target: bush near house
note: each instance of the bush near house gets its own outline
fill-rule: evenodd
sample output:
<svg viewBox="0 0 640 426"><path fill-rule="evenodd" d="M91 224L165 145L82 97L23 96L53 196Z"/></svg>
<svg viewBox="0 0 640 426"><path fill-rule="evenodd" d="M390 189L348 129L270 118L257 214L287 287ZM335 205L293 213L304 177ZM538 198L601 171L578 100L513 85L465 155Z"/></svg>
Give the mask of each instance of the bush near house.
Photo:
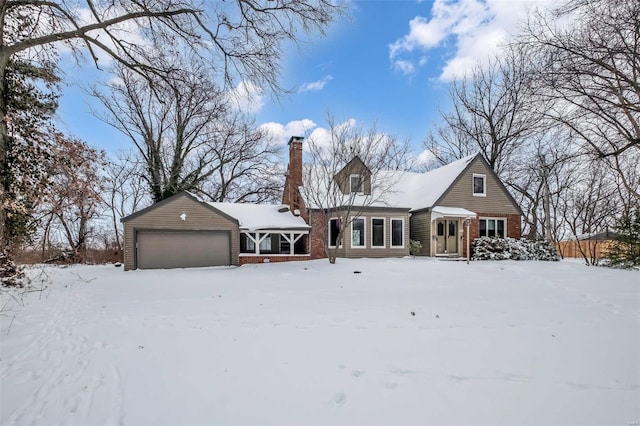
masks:
<svg viewBox="0 0 640 426"><path fill-rule="evenodd" d="M507 238L489 237L481 237L474 240L472 247L472 260L532 260L557 261L560 259L553 244L543 240L531 240Z"/></svg>

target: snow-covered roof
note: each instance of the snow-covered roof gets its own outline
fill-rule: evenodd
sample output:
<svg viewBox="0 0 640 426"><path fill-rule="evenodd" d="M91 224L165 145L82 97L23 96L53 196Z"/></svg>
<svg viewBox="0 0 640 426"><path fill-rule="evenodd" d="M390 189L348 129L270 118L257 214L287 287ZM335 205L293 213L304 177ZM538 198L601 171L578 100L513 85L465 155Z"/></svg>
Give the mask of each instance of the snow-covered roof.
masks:
<svg viewBox="0 0 640 426"><path fill-rule="evenodd" d="M477 217L477 213L464 209L465 208L452 207L434 206L431 211L431 215L432 219L443 217L455 217L468 218Z"/></svg>
<svg viewBox="0 0 640 426"><path fill-rule="evenodd" d="M420 173L400 171L379 171L372 176L373 180L371 184L372 195L360 195L348 194L344 195L343 200L337 200L337 205L345 205L350 204L358 206L405 208L412 210L416 210L433 207L438 200L478 154L474 154L463 158L441 167L425 173ZM311 185L305 181L305 186L314 188L311 192L318 192L318 187L323 184ZM310 199L309 207L317 207L317 203ZM306 188L302 186L301 191L309 201L309 197L305 192ZM313 180L324 181L330 181L330 179L323 178Z"/></svg>
<svg viewBox="0 0 640 426"><path fill-rule="evenodd" d="M213 202L208 202L209 205L238 220L240 229L250 231L265 230L304 229L310 228L301 217L293 214L288 208L288 206L278 205ZM287 210L281 212L284 208Z"/></svg>

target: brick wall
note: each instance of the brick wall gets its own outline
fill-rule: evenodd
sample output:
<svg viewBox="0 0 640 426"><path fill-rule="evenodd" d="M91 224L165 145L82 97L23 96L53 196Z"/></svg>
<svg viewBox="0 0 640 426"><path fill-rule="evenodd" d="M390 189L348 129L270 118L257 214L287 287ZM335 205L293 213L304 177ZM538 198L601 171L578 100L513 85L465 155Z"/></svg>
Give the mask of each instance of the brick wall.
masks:
<svg viewBox="0 0 640 426"><path fill-rule="evenodd" d="M327 224L324 213L315 211L310 213L310 222L308 222L311 226L310 237L309 239L310 243L309 252L311 256L311 259L319 259L327 257L325 252L324 243L327 233Z"/></svg>
<svg viewBox="0 0 640 426"><path fill-rule="evenodd" d="M300 255L294 256L274 256L265 255L261 256L239 256L239 264L241 265L248 264L265 263L265 259L268 259L268 263L284 262L293 261L303 261L310 260L309 256Z"/></svg>
<svg viewBox="0 0 640 426"><path fill-rule="evenodd" d="M479 237L479 217L488 218L492 217L499 218L506 218L507 224L506 236L511 238L520 239L521 237L521 216L517 214L507 214L485 213L477 213L478 218L472 219L469 231L471 242ZM466 236L463 242L463 256L466 256ZM463 223L463 227L466 233L466 227Z"/></svg>
<svg viewBox="0 0 640 426"><path fill-rule="evenodd" d="M299 189L303 184L303 158L302 137L291 137L289 144L289 160L288 169L283 190L282 203L290 206L291 210L299 210L304 220L308 221L307 213L304 201Z"/></svg>

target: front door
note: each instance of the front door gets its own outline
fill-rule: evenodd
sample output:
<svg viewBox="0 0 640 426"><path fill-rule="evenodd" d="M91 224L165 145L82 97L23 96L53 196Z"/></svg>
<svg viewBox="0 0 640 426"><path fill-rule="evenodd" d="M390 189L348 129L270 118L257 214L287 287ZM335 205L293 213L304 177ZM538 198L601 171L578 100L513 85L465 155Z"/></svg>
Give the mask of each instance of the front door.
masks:
<svg viewBox="0 0 640 426"><path fill-rule="evenodd" d="M458 219L436 219L436 255L443 255L458 254Z"/></svg>

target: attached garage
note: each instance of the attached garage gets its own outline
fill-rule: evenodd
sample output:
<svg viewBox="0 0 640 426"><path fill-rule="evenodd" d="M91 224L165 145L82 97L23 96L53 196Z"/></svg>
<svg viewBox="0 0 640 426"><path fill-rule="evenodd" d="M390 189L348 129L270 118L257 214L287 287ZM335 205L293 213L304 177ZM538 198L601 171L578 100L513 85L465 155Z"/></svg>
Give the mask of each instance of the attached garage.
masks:
<svg viewBox="0 0 640 426"><path fill-rule="evenodd" d="M231 265L231 250L230 231L175 231L153 230L139 230L136 235L137 249L137 268L144 269L180 268Z"/></svg>
<svg viewBox="0 0 640 426"><path fill-rule="evenodd" d="M187 192L182 192L121 219L124 226L124 241L125 245L124 262L124 270L141 269L157 269L233 265L238 265L239 243L239 225L237 220L209 204L200 200L194 195Z"/></svg>

